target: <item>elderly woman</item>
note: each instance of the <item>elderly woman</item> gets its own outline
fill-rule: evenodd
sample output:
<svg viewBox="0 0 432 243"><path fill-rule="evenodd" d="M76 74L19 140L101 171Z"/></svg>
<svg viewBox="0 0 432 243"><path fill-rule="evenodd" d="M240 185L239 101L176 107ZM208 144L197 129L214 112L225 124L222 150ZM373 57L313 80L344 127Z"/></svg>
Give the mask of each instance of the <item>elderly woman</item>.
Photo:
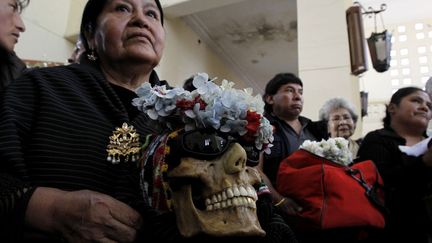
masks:
<svg viewBox="0 0 432 243"><path fill-rule="evenodd" d="M394 93L386 110L386 116L383 121L384 128L370 132L365 137L358 153L360 160L373 160L377 167L383 179L385 194L385 205L389 213L387 218L385 240L391 242L414 242L423 243L430 242L432 235L432 217L431 213L432 207L432 149L429 148L425 154L416 156L402 153L398 146L412 146L425 139L427 126L432 116L432 105L429 95L423 90L416 87L404 87Z"/></svg>
<svg viewBox="0 0 432 243"><path fill-rule="evenodd" d="M345 99L341 98L332 98L325 102L321 108L319 112L319 118L327 123L327 127L330 137L343 137L349 141L349 148L351 151L354 159L356 157L359 147L359 145L357 141L351 139L351 137L354 133L358 116L355 110L353 105Z"/></svg>
<svg viewBox="0 0 432 243"><path fill-rule="evenodd" d="M142 193L139 187L139 172L134 161L139 155L139 140L145 139L147 133L158 133L157 124L151 124L145 114L138 111L131 105L131 100L137 96L134 90L143 83L160 84L159 79L153 69L160 61L165 41L162 9L158 0L89 0L84 9L81 27L81 37L85 46L87 61L79 64L49 68L41 68L26 73L11 84L1 97L0 108L0 235L9 235L1 241L9 242L34 241L38 239L42 242L59 242L65 240L71 242L131 242L136 238L138 229L150 223L150 217L153 212L142 197ZM14 11L18 9L16 1L8 0ZM26 239L18 239L22 234Z"/></svg>
<svg viewBox="0 0 432 243"><path fill-rule="evenodd" d="M88 0L84 10L81 25L81 37L86 51L78 64L32 70L12 83L0 99L0 234L4 242L131 242L136 240L144 242L192 242L180 236L172 213L161 215L150 206L140 187L140 171L136 163L149 134L161 134L161 126L131 104L138 96L135 90L144 84L162 85L153 69L160 61L165 41L162 9L158 0ZM273 220L270 201L261 206L257 206L257 213L263 228L268 230L264 241L277 242L288 239L283 233L291 235L289 228L277 218ZM212 241L202 240L206 242L221 242L218 237Z"/></svg>
<svg viewBox="0 0 432 243"><path fill-rule="evenodd" d="M7 85L21 74L25 68L25 64L15 55L14 51L15 45L18 41L20 34L25 31L25 27L20 15L21 11L29 4L29 0L0 0L0 52L1 60L0 67L0 92L4 90Z"/></svg>

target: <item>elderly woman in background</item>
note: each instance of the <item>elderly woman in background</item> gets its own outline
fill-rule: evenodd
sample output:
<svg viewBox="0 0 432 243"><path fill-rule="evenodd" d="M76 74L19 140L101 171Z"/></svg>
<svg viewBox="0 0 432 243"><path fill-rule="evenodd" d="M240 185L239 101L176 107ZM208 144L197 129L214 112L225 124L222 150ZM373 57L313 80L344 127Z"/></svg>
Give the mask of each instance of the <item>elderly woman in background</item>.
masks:
<svg viewBox="0 0 432 243"><path fill-rule="evenodd" d="M359 143L351 138L355 130L358 117L353 105L345 99L341 98L332 98L325 102L321 108L319 112L319 119L324 121L327 123L327 127L330 137L343 137L349 141L349 148L354 158L356 157L359 147Z"/></svg>
<svg viewBox="0 0 432 243"><path fill-rule="evenodd" d="M29 0L0 0L0 53L1 58L0 67L0 92L2 92L10 82L19 76L26 68L24 63L16 56L14 51L15 45L18 41L21 32L25 32L25 26L20 15L22 10L29 4Z"/></svg>
<svg viewBox="0 0 432 243"><path fill-rule="evenodd" d="M143 83L161 84L153 69L161 59L165 41L162 9L158 0L89 0L85 7L81 24L81 38L85 47L87 60L81 64L37 69L27 72L10 85L1 97L0 114L0 234L4 242L59 242L65 240L69 242L131 242L135 240L138 230L150 224L154 212L144 199L139 184L139 172L134 160L138 157L139 139L145 139L147 134L159 132L157 124L151 124L147 116L132 106L131 101L138 95L133 91ZM14 11L19 11L15 1L8 1ZM10 43L10 51L15 43ZM14 12L16 18L20 17Z"/></svg>

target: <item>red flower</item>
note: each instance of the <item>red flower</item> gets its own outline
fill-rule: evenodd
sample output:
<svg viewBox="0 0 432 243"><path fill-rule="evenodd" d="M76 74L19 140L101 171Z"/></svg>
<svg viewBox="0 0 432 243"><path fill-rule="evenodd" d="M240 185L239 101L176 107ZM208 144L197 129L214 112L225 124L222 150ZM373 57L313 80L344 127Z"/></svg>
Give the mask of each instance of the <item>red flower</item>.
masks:
<svg viewBox="0 0 432 243"><path fill-rule="evenodd" d="M200 96L198 96L194 98L194 102L197 103L201 104L200 105L200 110L204 110L206 108L207 104L202 100Z"/></svg>
<svg viewBox="0 0 432 243"><path fill-rule="evenodd" d="M246 126L247 133L244 135L244 139L247 141L251 142L255 140L255 135L257 132L259 128L260 124L261 115L253 111L247 111L247 114L246 119L248 123Z"/></svg>
<svg viewBox="0 0 432 243"><path fill-rule="evenodd" d="M200 105L200 110L201 110L205 109L206 105L206 103L199 97L201 96L196 96L193 101L183 99L176 102L176 106L178 107L182 110L188 110L193 109L194 105L197 103L201 104Z"/></svg>

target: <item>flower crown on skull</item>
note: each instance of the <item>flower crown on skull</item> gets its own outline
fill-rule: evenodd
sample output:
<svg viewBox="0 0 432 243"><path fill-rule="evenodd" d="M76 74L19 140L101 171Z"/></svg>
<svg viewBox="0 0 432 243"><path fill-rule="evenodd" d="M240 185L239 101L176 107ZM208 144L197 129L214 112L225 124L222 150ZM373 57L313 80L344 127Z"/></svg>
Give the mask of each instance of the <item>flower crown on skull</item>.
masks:
<svg viewBox="0 0 432 243"><path fill-rule="evenodd" d="M199 129L209 129L239 137L243 140L254 144L257 149L270 153L270 149L273 138L273 127L263 115L264 107L264 103L259 95L253 96L251 88L241 90L233 88L234 83L226 80L219 86L209 79L207 73L198 73L193 80L193 84L196 89L191 92L179 87L168 89L165 85L152 87L150 83L146 83L136 90L139 97L133 100L133 105L145 113L152 119L166 124L170 128L174 127L171 121L181 122L184 126L185 131L189 131Z"/></svg>

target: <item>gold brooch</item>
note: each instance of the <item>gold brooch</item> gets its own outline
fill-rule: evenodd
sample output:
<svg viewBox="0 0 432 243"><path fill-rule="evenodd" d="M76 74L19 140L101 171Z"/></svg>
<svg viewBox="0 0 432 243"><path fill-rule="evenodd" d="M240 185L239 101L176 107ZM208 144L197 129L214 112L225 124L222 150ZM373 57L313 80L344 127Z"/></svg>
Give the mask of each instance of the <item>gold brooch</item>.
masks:
<svg viewBox="0 0 432 243"><path fill-rule="evenodd" d="M113 135L109 137L110 141L107 147L108 156L106 160L114 164L118 164L123 159L124 162L128 162L130 159L133 163L139 159L140 152L139 135L133 126L129 126L127 123L123 123L121 128L117 127L115 131L113 131Z"/></svg>

